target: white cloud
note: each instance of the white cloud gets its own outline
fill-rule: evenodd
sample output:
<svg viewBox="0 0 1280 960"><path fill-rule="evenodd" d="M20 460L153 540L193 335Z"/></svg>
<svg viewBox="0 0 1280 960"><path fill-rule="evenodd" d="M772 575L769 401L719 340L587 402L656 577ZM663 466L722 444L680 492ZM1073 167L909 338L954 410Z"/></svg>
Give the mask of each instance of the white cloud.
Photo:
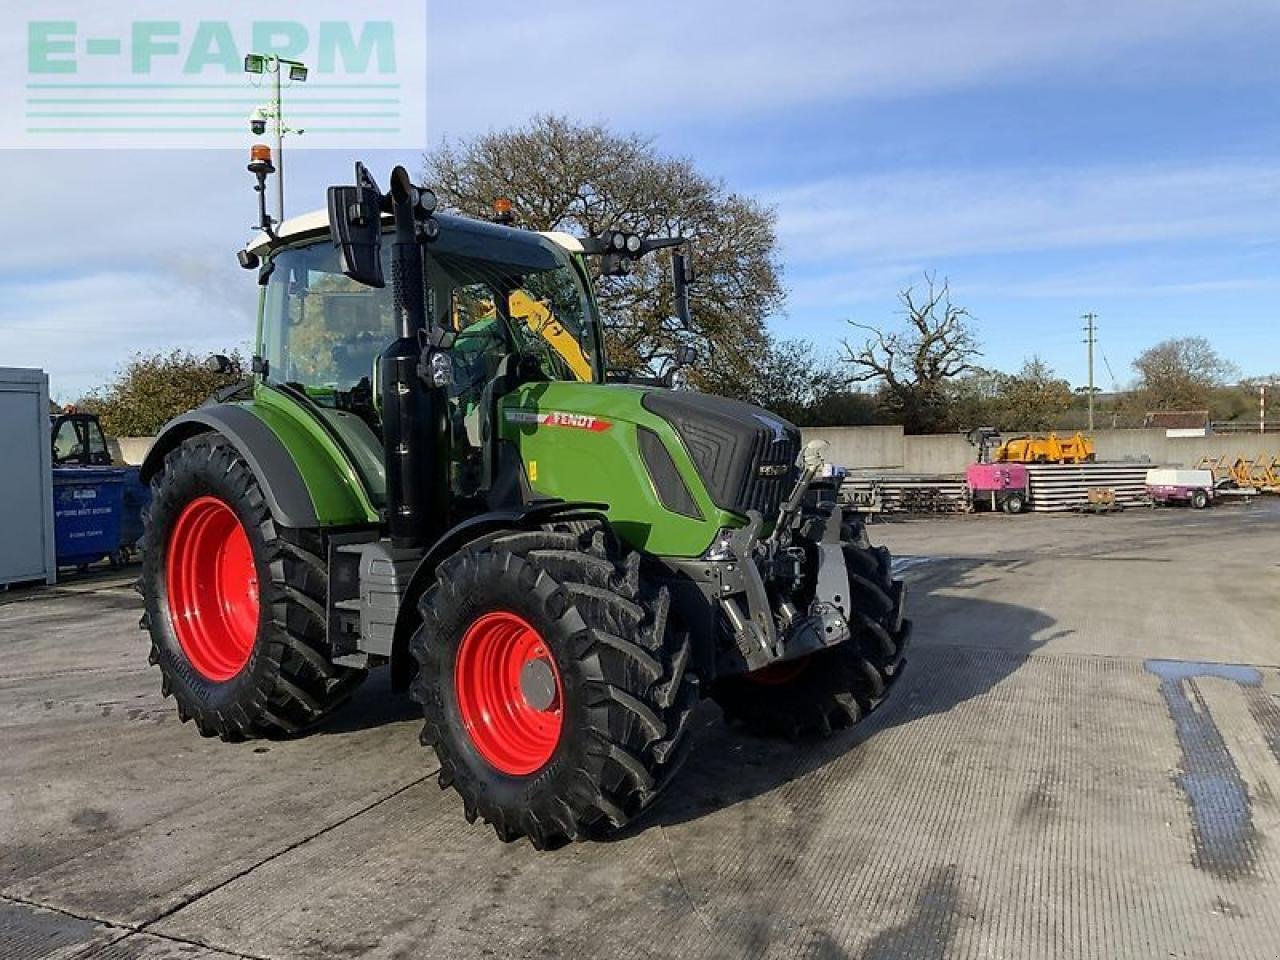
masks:
<svg viewBox="0 0 1280 960"><path fill-rule="evenodd" d="M1271 0L1136 0L1059 3L976 0L960 4L935 0L876 0L802 4L757 0L688 3L683 0L661 0L644 4L491 2L480 18L466 5L434 5L429 23L429 127L433 135L474 131L521 121L536 111L563 111L574 115L690 123L707 116L739 118L797 104L813 105L839 98L895 98L991 83L1015 77L1061 74L1150 81L1172 67L1221 70L1222 42L1259 37L1280 24L1280 9ZM1189 40L1193 51L1178 57L1169 48ZM1159 50L1158 59L1138 55Z"/></svg>
<svg viewBox="0 0 1280 960"><path fill-rule="evenodd" d="M147 272L103 272L70 278L7 284L0 308L0 366L42 367L51 373L51 393L66 402L103 383L104 377L139 351L186 349L199 353L249 346L254 336L251 300L237 303L206 283L182 283L176 275Z"/></svg>
<svg viewBox="0 0 1280 960"><path fill-rule="evenodd" d="M1078 3L912 0L783 4L770 0L630 4L497 0L477 15L474 7L433 3L429 12L430 133L460 135L524 120L535 111L555 111L658 132L720 118L742 129L757 125L762 150L787 150L770 136L767 119L779 110L851 99L884 99L1033 78L1102 75L1111 83L1150 76L1183 55L1217 66L1236 38L1274 36L1280 17L1275 0L1149 0ZM243 156L225 152L140 152L0 151L7 190L2 214L7 245L0 272L0 364L44 366L68 397L96 383L135 350L174 346L213 350L249 338L257 288L232 260L255 214ZM777 190L786 258L798 268L794 308L838 290L891 289L934 256L986 251L1060 248L1176 237L1229 237L1257 234L1275 209L1276 168L1241 164L1202 168L938 174L923 172ZM297 153L288 161L288 190L293 211L322 205L325 185L350 178L353 153ZM418 156L368 157L383 178L393 159L417 168ZM838 262L814 278L819 258Z"/></svg>
<svg viewBox="0 0 1280 960"><path fill-rule="evenodd" d="M768 197L778 207L780 236L787 261L795 263L829 262L846 259L864 263L1010 252L1023 252L1199 240L1257 240L1275 236L1275 211L1280 200L1280 164L1261 162L1172 167L1105 167L1058 169L990 169L979 172L913 171L846 178L775 191Z"/></svg>

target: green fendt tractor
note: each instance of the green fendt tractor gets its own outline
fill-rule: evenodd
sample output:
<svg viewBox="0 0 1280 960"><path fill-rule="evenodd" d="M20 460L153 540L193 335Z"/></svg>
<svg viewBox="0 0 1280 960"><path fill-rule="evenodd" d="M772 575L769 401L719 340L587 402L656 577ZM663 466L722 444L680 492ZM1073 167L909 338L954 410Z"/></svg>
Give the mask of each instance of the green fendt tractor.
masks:
<svg viewBox="0 0 1280 960"><path fill-rule="evenodd" d="M469 820L481 815L505 841L526 835L539 849L620 828L647 807L675 773L685 752L689 713L702 694L752 730L789 736L829 732L857 721L878 705L902 668L909 627L886 549L870 547L859 520L843 514L819 446L802 447L797 428L763 409L620 374L607 366L588 257L608 274L657 249L671 249L678 314L687 319L690 272L680 238L648 239L622 232L582 239L437 213L435 197L397 167L386 196L360 164L355 185L329 188L328 210L276 225L259 208L264 235L239 255L262 285L252 380L166 425L142 467L152 489L141 582L153 662L182 719L223 740L296 734L324 719L376 666L389 665L393 689L407 689L426 717L421 739L438 757L440 785L459 791ZM261 198L271 158L254 154Z"/></svg>

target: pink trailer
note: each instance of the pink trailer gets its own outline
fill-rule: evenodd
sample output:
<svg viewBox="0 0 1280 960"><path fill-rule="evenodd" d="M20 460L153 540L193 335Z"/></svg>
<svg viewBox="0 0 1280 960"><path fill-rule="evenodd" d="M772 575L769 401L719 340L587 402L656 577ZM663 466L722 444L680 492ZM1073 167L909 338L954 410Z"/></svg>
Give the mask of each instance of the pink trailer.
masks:
<svg viewBox="0 0 1280 960"><path fill-rule="evenodd" d="M975 509L1002 510L1010 515L1026 511L1029 501L1029 475L1025 465L1013 463L975 463L968 466L966 476L971 501Z"/></svg>

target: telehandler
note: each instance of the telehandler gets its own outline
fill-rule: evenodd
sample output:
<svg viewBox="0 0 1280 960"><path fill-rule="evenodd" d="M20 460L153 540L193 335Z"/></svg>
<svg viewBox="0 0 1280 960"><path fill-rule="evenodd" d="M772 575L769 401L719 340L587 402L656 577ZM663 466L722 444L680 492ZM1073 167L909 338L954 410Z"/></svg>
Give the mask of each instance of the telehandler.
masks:
<svg viewBox="0 0 1280 960"><path fill-rule="evenodd" d="M439 784L460 794L468 821L482 816L505 841L525 836L541 849L627 825L659 795L686 755L689 712L702 694L753 731L784 735L825 734L858 721L880 704L901 672L910 628L887 550L870 545L860 522L838 506L818 446L803 447L796 427L761 408L614 374L607 365L589 258L607 275L658 249L671 250L677 313L687 321L691 271L681 238L644 238L622 230L582 239L449 215L398 166L385 195L360 163L354 185L330 187L327 210L278 224L263 209L271 153L253 148L262 236L238 255L261 283L257 348L249 381L167 424L142 467L152 489L141 581L151 658L182 719L224 740L295 735L321 722L378 665L422 707L422 743L435 749Z"/></svg>

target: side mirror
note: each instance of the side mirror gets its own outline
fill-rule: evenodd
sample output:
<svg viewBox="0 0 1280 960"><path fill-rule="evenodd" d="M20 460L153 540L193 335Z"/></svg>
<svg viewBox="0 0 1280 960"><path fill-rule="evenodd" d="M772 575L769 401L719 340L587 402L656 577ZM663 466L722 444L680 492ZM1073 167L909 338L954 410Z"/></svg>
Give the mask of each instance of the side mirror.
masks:
<svg viewBox="0 0 1280 960"><path fill-rule="evenodd" d="M695 280L689 255L684 253L672 252L672 271L675 314L685 329L689 329L692 325L689 301L689 284Z"/></svg>
<svg viewBox="0 0 1280 960"><path fill-rule="evenodd" d="M349 278L370 287L385 288L381 254L383 197L375 182L361 163L356 163L356 186L335 186L328 189L328 208L331 239L339 250L341 271Z"/></svg>
<svg viewBox="0 0 1280 960"><path fill-rule="evenodd" d="M221 375L231 373L236 370L236 366L227 356L220 354L212 354L205 361L205 367L209 372Z"/></svg>
<svg viewBox="0 0 1280 960"><path fill-rule="evenodd" d="M693 365L697 361L698 355L697 347L690 343L679 343L675 347L665 370L659 378L661 385L670 388L674 386L677 374L683 369Z"/></svg>

